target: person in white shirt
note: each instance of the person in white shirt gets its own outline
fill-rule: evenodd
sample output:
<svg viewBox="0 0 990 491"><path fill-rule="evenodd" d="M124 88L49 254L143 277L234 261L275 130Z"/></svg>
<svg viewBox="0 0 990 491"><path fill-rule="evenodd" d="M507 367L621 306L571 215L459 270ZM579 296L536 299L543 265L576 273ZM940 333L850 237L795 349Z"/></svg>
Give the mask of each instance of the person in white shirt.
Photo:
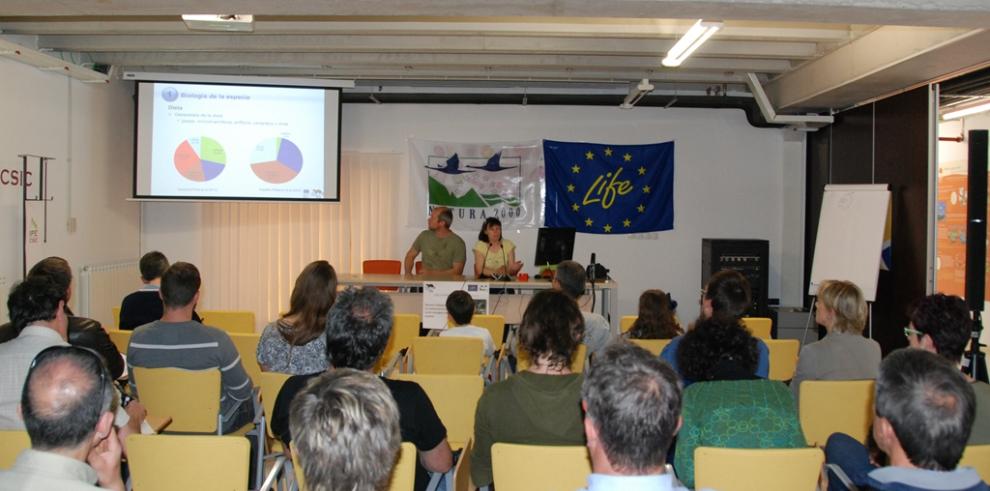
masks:
<svg viewBox="0 0 990 491"><path fill-rule="evenodd" d="M462 290L458 290L451 293L446 300L446 307L448 314L448 319L454 323L455 327L451 327L441 332L440 336L451 336L474 337L482 339L484 346L484 357L491 357L494 352L494 343L491 334L487 329L471 325L470 322L475 312L475 303L470 294Z"/></svg>

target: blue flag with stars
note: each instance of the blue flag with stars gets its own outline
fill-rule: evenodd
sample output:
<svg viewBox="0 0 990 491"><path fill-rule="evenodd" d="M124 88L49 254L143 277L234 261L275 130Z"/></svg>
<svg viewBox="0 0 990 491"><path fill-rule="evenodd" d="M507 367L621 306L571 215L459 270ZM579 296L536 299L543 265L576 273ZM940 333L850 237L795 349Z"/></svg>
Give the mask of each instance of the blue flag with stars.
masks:
<svg viewBox="0 0 990 491"><path fill-rule="evenodd" d="M613 145L543 140L546 177L545 223L547 227L572 227L581 233L612 234L638 233L673 229L673 204L674 142L642 145Z"/></svg>

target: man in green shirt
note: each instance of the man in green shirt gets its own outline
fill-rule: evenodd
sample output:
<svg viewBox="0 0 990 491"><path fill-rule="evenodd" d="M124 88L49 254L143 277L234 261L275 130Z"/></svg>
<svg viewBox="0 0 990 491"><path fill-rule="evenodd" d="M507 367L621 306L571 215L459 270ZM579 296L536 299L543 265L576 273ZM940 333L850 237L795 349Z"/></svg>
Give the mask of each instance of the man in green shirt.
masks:
<svg viewBox="0 0 990 491"><path fill-rule="evenodd" d="M464 241L456 234L450 230L453 218L451 210L446 207L438 207L433 209L428 220L428 229L419 234L407 253L405 258L404 265L405 274L412 274L416 257L422 252L423 256L423 273L435 275L462 275L465 263L466 249Z"/></svg>

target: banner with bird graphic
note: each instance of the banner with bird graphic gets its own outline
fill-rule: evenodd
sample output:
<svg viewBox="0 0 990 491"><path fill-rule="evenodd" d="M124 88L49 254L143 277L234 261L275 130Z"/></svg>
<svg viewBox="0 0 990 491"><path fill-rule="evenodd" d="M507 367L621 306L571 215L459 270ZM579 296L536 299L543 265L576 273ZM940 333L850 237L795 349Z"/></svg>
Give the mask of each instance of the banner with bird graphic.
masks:
<svg viewBox="0 0 990 491"><path fill-rule="evenodd" d="M412 186L414 205L410 210L409 224L420 227L431 209L440 206L450 207L455 215L452 228L468 240L479 230L486 218L494 216L500 220L503 228L508 230L541 226L543 219L542 191L544 187L543 150L540 142L472 143L455 143L409 139L412 182L424 184Z"/></svg>
<svg viewBox="0 0 990 491"><path fill-rule="evenodd" d="M546 186L545 214L547 227L574 227L578 232L600 234L622 234L669 230L673 229L674 220L673 193L674 167L674 142L639 145L618 145L566 142L545 140Z"/></svg>

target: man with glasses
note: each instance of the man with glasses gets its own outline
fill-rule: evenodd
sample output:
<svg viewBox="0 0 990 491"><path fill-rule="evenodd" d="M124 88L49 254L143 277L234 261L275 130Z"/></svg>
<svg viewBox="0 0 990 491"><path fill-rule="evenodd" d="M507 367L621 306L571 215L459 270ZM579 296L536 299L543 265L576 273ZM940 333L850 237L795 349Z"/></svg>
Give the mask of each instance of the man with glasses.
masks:
<svg viewBox="0 0 990 491"><path fill-rule="evenodd" d="M125 490L120 472L121 448L114 430L112 406L114 400L112 382L101 357L89 349L70 346L54 346L41 351L30 366L21 396L21 410L32 447L21 452L11 470L0 471L0 490L41 489L56 489L64 491L104 489Z"/></svg>

